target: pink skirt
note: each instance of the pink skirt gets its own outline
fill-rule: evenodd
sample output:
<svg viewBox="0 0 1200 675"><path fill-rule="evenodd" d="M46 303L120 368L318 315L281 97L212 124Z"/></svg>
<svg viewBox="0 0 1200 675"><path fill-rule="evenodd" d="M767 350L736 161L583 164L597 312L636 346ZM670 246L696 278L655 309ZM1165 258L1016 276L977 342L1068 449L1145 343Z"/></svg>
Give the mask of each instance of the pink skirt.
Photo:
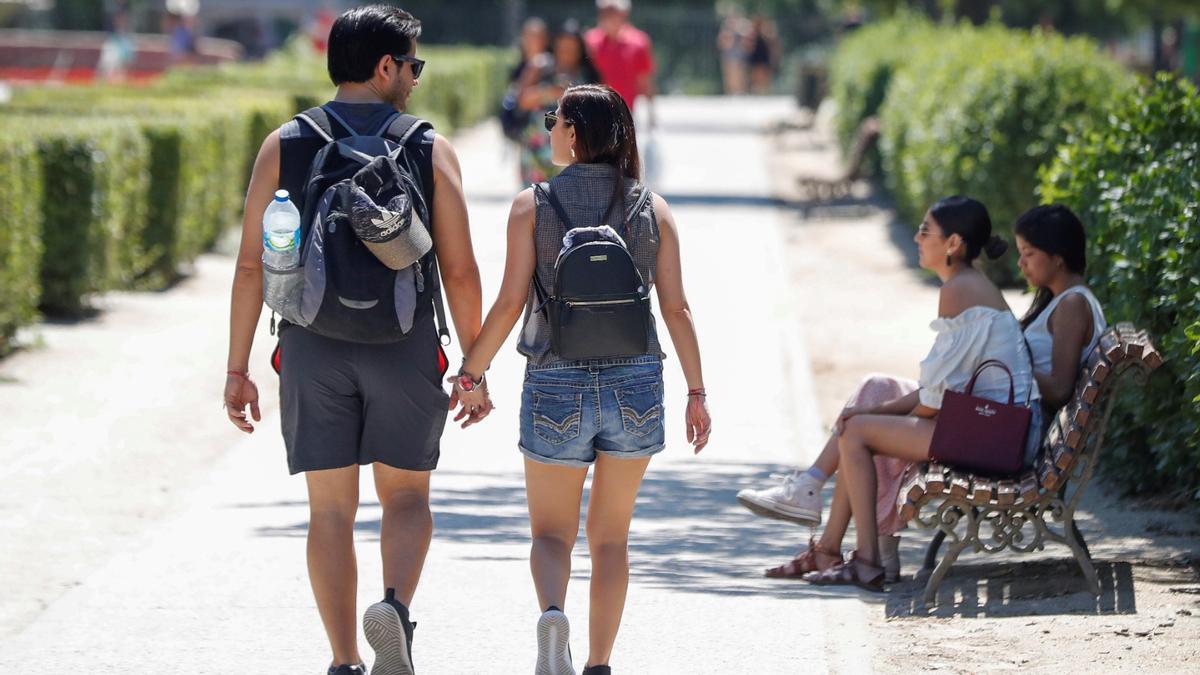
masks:
<svg viewBox="0 0 1200 675"><path fill-rule="evenodd" d="M878 532L882 535L890 535L905 527L905 523L900 521L897 504L898 494L907 472L914 464L904 459L877 454L873 455L877 479L876 515ZM888 375L874 374L866 378L848 401L848 405L861 407L879 405L911 393L920 387L916 381Z"/></svg>

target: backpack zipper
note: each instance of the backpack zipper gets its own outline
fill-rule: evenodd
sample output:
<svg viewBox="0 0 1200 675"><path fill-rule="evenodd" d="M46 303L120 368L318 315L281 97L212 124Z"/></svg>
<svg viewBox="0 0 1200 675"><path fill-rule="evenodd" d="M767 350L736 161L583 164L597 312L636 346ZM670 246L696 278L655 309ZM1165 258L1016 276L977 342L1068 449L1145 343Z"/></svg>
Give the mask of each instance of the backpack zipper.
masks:
<svg viewBox="0 0 1200 675"><path fill-rule="evenodd" d="M594 306L617 305L633 304L638 302L638 299L620 299L618 300L588 301L564 301L566 305L573 308L578 307Z"/></svg>

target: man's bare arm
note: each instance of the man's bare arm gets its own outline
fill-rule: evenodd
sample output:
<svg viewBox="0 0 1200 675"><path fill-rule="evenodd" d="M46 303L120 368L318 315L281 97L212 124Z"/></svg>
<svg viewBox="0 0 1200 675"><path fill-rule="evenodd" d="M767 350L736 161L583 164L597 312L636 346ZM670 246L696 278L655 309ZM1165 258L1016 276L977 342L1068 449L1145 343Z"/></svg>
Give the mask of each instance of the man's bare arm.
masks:
<svg viewBox="0 0 1200 675"><path fill-rule="evenodd" d="M438 134L433 149L434 179L433 236L437 258L453 324L463 353L468 353L480 330L482 309L480 276L471 241L469 221L462 183L461 168L453 148L446 139Z"/></svg>

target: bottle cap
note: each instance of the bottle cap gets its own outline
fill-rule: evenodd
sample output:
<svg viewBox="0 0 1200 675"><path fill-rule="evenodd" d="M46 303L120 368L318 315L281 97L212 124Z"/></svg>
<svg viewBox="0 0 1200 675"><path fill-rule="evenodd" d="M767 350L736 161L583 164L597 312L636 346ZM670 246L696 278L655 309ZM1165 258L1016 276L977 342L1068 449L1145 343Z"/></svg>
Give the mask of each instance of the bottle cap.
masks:
<svg viewBox="0 0 1200 675"><path fill-rule="evenodd" d="M281 189L275 192L274 201L279 202L284 202L289 200L290 194L287 190Z"/></svg>

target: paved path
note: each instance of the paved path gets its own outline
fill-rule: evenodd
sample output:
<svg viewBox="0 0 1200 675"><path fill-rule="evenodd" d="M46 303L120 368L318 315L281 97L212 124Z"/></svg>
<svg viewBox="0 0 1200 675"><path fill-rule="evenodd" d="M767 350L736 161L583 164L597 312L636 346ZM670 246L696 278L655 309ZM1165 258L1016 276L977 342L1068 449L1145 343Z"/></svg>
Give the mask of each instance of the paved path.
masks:
<svg viewBox="0 0 1200 675"><path fill-rule="evenodd" d="M0 538L6 542L0 554L0 667L35 663L47 672L316 673L329 658L303 565L306 515L303 480L286 476L265 324L252 367L265 394L265 418L254 436L242 437L224 422L219 405L231 258L214 253L199 260L195 276L168 293L113 295L100 321L40 329L43 346L0 363L0 480ZM795 448L813 448L819 432L808 357L793 315L779 212L768 195L763 124L789 112L787 100L666 99L660 103L662 178L656 188L672 202L681 229L686 287L697 318L714 421L713 443L697 458L684 443L681 405L686 388L673 355L667 365L668 449L651 464L631 536L632 586L612 666L622 673L731 673L860 672L871 667L862 606L857 595L762 579L759 568L793 552L795 529L749 516L732 500L736 490L804 458ZM480 427L448 430L432 490L436 535L412 614L419 623L414 656L423 673L521 672L533 665L536 606L527 568L528 536L516 423L522 361L509 345L489 373L499 410ZM504 218L516 185L495 130L485 125L458 138L487 300L494 297L502 268ZM365 471L359 520L360 606L379 599L378 508ZM585 652L587 556L578 556L568 601L579 667Z"/></svg>

